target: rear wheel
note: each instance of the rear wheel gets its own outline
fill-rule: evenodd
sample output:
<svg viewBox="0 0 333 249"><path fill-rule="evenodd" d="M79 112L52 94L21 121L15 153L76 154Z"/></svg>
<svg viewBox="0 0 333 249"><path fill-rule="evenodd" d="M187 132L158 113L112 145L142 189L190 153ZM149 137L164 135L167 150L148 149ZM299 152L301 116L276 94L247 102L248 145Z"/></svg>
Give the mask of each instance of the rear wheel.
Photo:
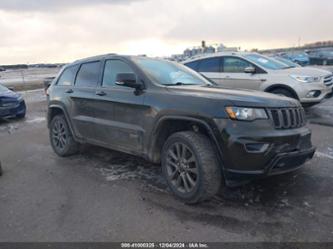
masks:
<svg viewBox="0 0 333 249"><path fill-rule="evenodd" d="M163 147L162 156L162 167L164 176L171 190L178 198L187 203L197 203L211 198L218 192L221 185L222 177L216 154L212 144L206 136L193 132L179 132L170 136Z"/></svg>
<svg viewBox="0 0 333 249"><path fill-rule="evenodd" d="M297 97L290 91L286 89L281 88L277 88L277 89L272 90L269 92L277 95L278 95L287 97L297 99Z"/></svg>
<svg viewBox="0 0 333 249"><path fill-rule="evenodd" d="M56 115L52 120L50 126L50 140L52 147L56 154L63 157L68 156L74 154L78 151L78 145L75 141L72 134L64 115L60 114L61 115Z"/></svg>

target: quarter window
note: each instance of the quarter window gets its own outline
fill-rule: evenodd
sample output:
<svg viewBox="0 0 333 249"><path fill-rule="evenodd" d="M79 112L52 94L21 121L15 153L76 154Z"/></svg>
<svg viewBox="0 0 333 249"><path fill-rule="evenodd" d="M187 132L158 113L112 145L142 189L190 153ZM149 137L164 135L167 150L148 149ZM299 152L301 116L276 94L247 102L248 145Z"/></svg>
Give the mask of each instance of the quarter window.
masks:
<svg viewBox="0 0 333 249"><path fill-rule="evenodd" d="M223 72L232 73L244 73L245 68L252 66L251 63L248 62L242 59L235 57L224 57L223 70Z"/></svg>
<svg viewBox="0 0 333 249"><path fill-rule="evenodd" d="M75 85L82 87L96 87L99 79L100 66L100 62L88 62L90 63L86 63L82 64L77 76Z"/></svg>
<svg viewBox="0 0 333 249"><path fill-rule="evenodd" d="M185 64L186 66L196 71L198 70L198 67L199 61L193 61L195 62L190 62Z"/></svg>
<svg viewBox="0 0 333 249"><path fill-rule="evenodd" d="M65 69L61 75L57 83L57 85L62 86L68 86L72 85L75 79L75 76L78 69L78 65L74 66L72 66Z"/></svg>
<svg viewBox="0 0 333 249"><path fill-rule="evenodd" d="M117 74L124 73L134 73L134 72L130 66L126 63L120 60L107 60L105 64L105 66L103 78L103 86L115 86Z"/></svg>
<svg viewBox="0 0 333 249"><path fill-rule="evenodd" d="M213 58L205 59L201 60L200 64L199 65L198 71L201 72L220 72L220 58L216 57L217 58Z"/></svg>

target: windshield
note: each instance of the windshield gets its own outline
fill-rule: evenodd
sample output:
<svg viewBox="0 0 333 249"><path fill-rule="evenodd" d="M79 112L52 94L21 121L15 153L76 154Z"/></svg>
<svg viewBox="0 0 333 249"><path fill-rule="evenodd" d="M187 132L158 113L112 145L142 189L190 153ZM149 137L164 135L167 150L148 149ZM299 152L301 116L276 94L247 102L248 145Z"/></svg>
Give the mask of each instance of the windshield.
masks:
<svg viewBox="0 0 333 249"><path fill-rule="evenodd" d="M188 68L180 64L173 62L156 59L146 58L135 58L134 60L140 67L148 76L152 80L158 84L169 86L184 85L210 85L212 84L199 74Z"/></svg>
<svg viewBox="0 0 333 249"><path fill-rule="evenodd" d="M3 87L0 83L0 92L7 92L8 91L8 87L7 89L4 85Z"/></svg>
<svg viewBox="0 0 333 249"><path fill-rule="evenodd" d="M259 54L248 54L243 56L252 62L263 67L267 69L276 70L290 68L290 66L276 60L263 56Z"/></svg>
<svg viewBox="0 0 333 249"><path fill-rule="evenodd" d="M273 59L274 59L282 63L283 63L292 68L296 67L300 67L299 65L295 63L290 60L284 58L278 57L273 57Z"/></svg>

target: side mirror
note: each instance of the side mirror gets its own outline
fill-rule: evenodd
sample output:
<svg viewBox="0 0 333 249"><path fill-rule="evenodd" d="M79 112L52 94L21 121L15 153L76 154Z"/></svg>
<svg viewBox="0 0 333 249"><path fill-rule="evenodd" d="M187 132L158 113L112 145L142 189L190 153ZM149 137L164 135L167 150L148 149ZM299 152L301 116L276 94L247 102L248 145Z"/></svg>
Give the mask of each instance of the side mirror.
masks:
<svg viewBox="0 0 333 249"><path fill-rule="evenodd" d="M256 70L254 67L250 66L251 67L246 67L244 70L245 73L253 74L257 71Z"/></svg>
<svg viewBox="0 0 333 249"><path fill-rule="evenodd" d="M143 86L141 85L143 84L137 83L136 75L132 73L119 73L121 74L117 74L116 79L116 85L121 86L129 87L132 88L139 89Z"/></svg>

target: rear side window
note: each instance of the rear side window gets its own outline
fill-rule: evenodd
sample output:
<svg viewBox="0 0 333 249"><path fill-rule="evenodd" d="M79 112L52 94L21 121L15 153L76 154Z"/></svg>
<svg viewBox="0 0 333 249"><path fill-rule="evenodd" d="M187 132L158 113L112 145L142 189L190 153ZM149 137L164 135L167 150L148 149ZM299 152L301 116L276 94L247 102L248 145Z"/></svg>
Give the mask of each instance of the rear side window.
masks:
<svg viewBox="0 0 333 249"><path fill-rule="evenodd" d="M81 65L79 72L78 72L75 84L76 86L85 87L96 87L98 83L100 70L100 62L88 62L90 63L85 63Z"/></svg>
<svg viewBox="0 0 333 249"><path fill-rule="evenodd" d="M107 60L105 64L105 66L103 78L103 86L112 86L116 85L116 80L117 74L126 73L134 73L134 72L130 66L126 63L120 60Z"/></svg>
<svg viewBox="0 0 333 249"><path fill-rule="evenodd" d="M205 59L201 60L199 66L198 71L201 72L220 72L220 58L216 57L217 58L213 58Z"/></svg>
<svg viewBox="0 0 333 249"><path fill-rule="evenodd" d="M76 73L78 69L78 65L74 66L72 66L65 69L58 80L57 85L62 86L68 86L72 85L75 79Z"/></svg>
<svg viewBox="0 0 333 249"><path fill-rule="evenodd" d="M185 64L185 66L186 66L196 71L198 70L198 67L199 61L193 61L195 62L190 62Z"/></svg>

